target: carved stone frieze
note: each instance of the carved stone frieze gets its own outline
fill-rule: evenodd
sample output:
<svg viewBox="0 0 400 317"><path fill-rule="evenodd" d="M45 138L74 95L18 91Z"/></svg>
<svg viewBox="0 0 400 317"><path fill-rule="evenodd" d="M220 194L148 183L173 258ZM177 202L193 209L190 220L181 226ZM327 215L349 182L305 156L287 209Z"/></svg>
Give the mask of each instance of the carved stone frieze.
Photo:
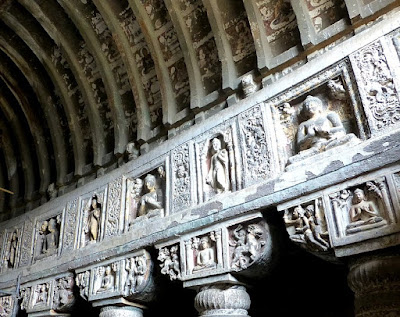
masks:
<svg viewBox="0 0 400 317"><path fill-rule="evenodd" d="M20 297L22 300L20 306L21 310L26 310L29 308L32 289L31 287L21 287L20 292Z"/></svg>
<svg viewBox="0 0 400 317"><path fill-rule="evenodd" d="M105 217L106 211L105 204L106 190L101 190L103 191L96 192L87 197L85 197L81 200L80 209L80 219L81 225L78 230L78 248L84 247L90 244L96 243L103 239L104 235L105 221Z"/></svg>
<svg viewBox="0 0 400 317"><path fill-rule="evenodd" d="M63 244L63 252L70 250L72 250L74 247L75 240L77 228L76 226L78 218L78 201L79 200L75 199L73 200L68 202L67 205L65 213L64 233Z"/></svg>
<svg viewBox="0 0 400 317"><path fill-rule="evenodd" d="M147 296L149 296L148 292L152 289L152 263L149 253L143 250L122 257L118 257L108 261L90 267L77 270L76 283L80 290L80 295L85 299L91 302L101 301L108 298L123 297L132 299L139 298L146 301Z"/></svg>
<svg viewBox="0 0 400 317"><path fill-rule="evenodd" d="M167 214L166 197L166 174L164 166L159 166L159 167L139 177L131 177L126 179L126 195L125 216L129 229L134 223L155 217L163 217Z"/></svg>
<svg viewBox="0 0 400 317"><path fill-rule="evenodd" d="M46 308L50 306L50 282L46 282L46 283L37 284L32 288L32 292L30 305L32 309L36 310L42 307L46 307Z"/></svg>
<svg viewBox="0 0 400 317"><path fill-rule="evenodd" d="M15 301L13 296L4 296L0 297L0 317L12 317L13 315L14 303Z"/></svg>
<svg viewBox="0 0 400 317"><path fill-rule="evenodd" d="M226 221L209 229L183 235L177 240L155 246L159 251L158 259L161 267L161 273L167 275L172 280L178 279L184 281L188 281L228 273L242 274L252 277L252 270L257 272L257 267L262 266L266 272L269 268L273 245L277 242L270 237L269 228L266 222L259 213L254 213L234 220Z"/></svg>
<svg viewBox="0 0 400 317"><path fill-rule="evenodd" d="M243 166L244 186L248 186L253 184L260 180L267 179L272 176L273 170L273 156L271 147L272 143L266 129L264 114L261 105L258 105L239 115L238 119L239 123L240 131Z"/></svg>
<svg viewBox="0 0 400 317"><path fill-rule="evenodd" d="M179 249L178 245L173 245L175 246L160 248L159 250L159 254L157 258L160 261L161 273L169 276L171 280L181 279L181 274L179 254Z"/></svg>
<svg viewBox="0 0 400 317"><path fill-rule="evenodd" d="M392 71L388 62L385 49L386 43L381 39L358 51L351 56L352 65L358 82L361 98L365 106L365 110L370 127L373 133L399 123L400 119L400 101L398 93L398 89L394 80Z"/></svg>
<svg viewBox="0 0 400 317"><path fill-rule="evenodd" d="M119 177L114 181L109 184L108 193L107 206L105 218L105 229L104 238L108 238L114 236L118 234L120 230L120 224L122 217L121 211L122 189L123 178Z"/></svg>
<svg viewBox="0 0 400 317"><path fill-rule="evenodd" d="M172 158L171 162L172 172L172 207L174 211L178 211L191 206L193 201L193 197L191 179L191 169L190 158L189 145L188 143L179 147L172 152Z"/></svg>
<svg viewBox="0 0 400 317"><path fill-rule="evenodd" d="M32 254L33 232L33 228L34 224L32 220L28 218L25 222L24 225L24 230L22 234L21 232L21 254L19 262L19 266L25 266L30 264L32 259Z"/></svg>
<svg viewBox="0 0 400 317"><path fill-rule="evenodd" d="M322 199L318 198L315 200L300 204L296 206L285 209L284 216L284 220L290 240L304 248L312 252L327 252L331 246L329 240L329 235L327 230L327 226L325 218L325 212Z"/></svg>
<svg viewBox="0 0 400 317"><path fill-rule="evenodd" d="M397 217L391 201L388 185L385 177L380 177L376 179L354 185L328 195L328 199L332 210L331 216L329 218L329 225L333 244L338 246L373 238L381 236L397 230Z"/></svg>

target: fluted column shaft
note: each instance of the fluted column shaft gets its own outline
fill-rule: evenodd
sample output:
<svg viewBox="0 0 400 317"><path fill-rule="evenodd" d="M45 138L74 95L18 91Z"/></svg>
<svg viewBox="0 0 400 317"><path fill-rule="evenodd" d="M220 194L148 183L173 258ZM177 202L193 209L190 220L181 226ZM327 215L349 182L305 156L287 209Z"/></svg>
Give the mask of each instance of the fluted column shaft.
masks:
<svg viewBox="0 0 400 317"><path fill-rule="evenodd" d="M217 284L215 285L203 286L195 297L195 307L200 316L227 317L225 316L235 317L248 316L247 311L250 307L251 300L244 286L225 284Z"/></svg>
<svg viewBox="0 0 400 317"><path fill-rule="evenodd" d="M400 256L387 256L366 258L357 261L351 265L348 277L348 281L350 288L355 292L355 317L389 317L400 316Z"/></svg>

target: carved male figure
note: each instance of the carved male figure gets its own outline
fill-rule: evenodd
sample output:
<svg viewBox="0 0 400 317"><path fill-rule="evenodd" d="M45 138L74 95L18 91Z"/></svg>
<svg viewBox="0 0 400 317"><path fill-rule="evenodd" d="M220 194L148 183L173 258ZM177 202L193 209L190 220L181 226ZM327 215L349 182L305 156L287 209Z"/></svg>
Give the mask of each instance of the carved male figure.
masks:
<svg viewBox="0 0 400 317"><path fill-rule="evenodd" d="M346 135L346 132L339 117L336 113L323 110L323 103L318 97L308 96L303 103L303 110L308 119L300 124L297 135L297 145L300 151L311 149L315 151L319 151L324 149L324 147L332 146L336 145L335 141Z"/></svg>
<svg viewBox="0 0 400 317"><path fill-rule="evenodd" d="M219 193L229 190L229 183L228 160L228 153L226 149L221 149L221 142L218 138L214 138L211 143L212 143L210 166L208 174L206 178L206 183L210 185L215 191Z"/></svg>
<svg viewBox="0 0 400 317"><path fill-rule="evenodd" d="M131 185L130 192L130 210L129 212L130 226L136 217L137 217L141 193L143 188L143 183L142 179L138 178L137 178L135 179L134 179Z"/></svg>
<svg viewBox="0 0 400 317"><path fill-rule="evenodd" d="M349 233L357 231L355 228L365 225L378 223L382 222L382 225L384 225L382 217L378 216L378 213L375 208L372 202L366 199L365 194L363 190L359 188L354 190L354 194L352 204L350 208L350 219L351 223L347 226L346 231Z"/></svg>
<svg viewBox="0 0 400 317"><path fill-rule="evenodd" d="M148 216L155 216L160 213L163 212L163 208L159 201L158 202L158 197L156 189L156 180L155 176L151 174L147 174L144 180L144 185L147 193L142 196L140 205L139 216L142 216L148 214Z"/></svg>
<svg viewBox="0 0 400 317"><path fill-rule="evenodd" d="M48 221L43 221L43 222L39 231L36 243L36 256L37 256L46 252L47 248L47 240L46 238L48 226Z"/></svg>
<svg viewBox="0 0 400 317"><path fill-rule="evenodd" d="M128 273L127 279L125 283L125 291L127 292L134 293L136 288L137 280L136 276L137 272L137 267L135 261L136 260L132 257L133 258L128 259L126 263L125 268Z"/></svg>
<svg viewBox="0 0 400 317"><path fill-rule="evenodd" d="M103 278L101 283L101 287L98 290L98 292L102 292L115 289L114 288L114 277L112 273L111 268L110 266L107 266L105 270L105 274Z"/></svg>
<svg viewBox="0 0 400 317"><path fill-rule="evenodd" d="M59 231L57 227L56 219L53 218L52 217L48 223L48 229L49 233L46 236L47 247L46 251L48 252L54 250L56 250L58 247L59 235Z"/></svg>
<svg viewBox="0 0 400 317"><path fill-rule="evenodd" d="M214 249L211 245L210 238L207 236L205 236L200 239L200 246L201 250L200 251L199 250L197 255L196 260L197 265L194 267L194 271L206 268L215 266L216 265L215 260L215 256Z"/></svg>
<svg viewBox="0 0 400 317"><path fill-rule="evenodd" d="M314 217L315 211L314 206L312 205L308 205L305 210L305 216L307 217L310 228L313 234L314 239L318 242L323 246L324 246L329 249L329 244L322 238L327 236L327 232L323 232L321 224L319 219L315 216Z"/></svg>

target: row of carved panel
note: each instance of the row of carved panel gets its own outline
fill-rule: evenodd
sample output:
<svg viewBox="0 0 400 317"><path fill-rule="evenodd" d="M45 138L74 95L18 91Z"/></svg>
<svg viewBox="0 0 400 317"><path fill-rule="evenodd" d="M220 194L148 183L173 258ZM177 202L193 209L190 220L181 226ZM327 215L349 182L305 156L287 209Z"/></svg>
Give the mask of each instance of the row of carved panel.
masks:
<svg viewBox="0 0 400 317"><path fill-rule="evenodd" d="M57 255L95 243L126 232L155 218L164 217L210 200L229 192L233 192L276 176L284 170L290 170L345 152L349 146L357 145L360 141L379 134L398 123L400 118L397 72L400 70L396 50L400 32L395 32L376 41L351 55L350 60L345 60L275 97L249 109L172 150L169 156L156 159L140 169L122 176L92 192L86 193L58 209L50 211L0 233L1 259L1 272L20 266L24 266L48 256Z"/></svg>
<svg viewBox="0 0 400 317"><path fill-rule="evenodd" d="M379 246L371 244L366 240L374 240L400 232L400 172L395 172L380 176L372 175L352 180L324 191L283 204L277 208L285 212L283 216L290 239L295 243L313 252L321 253L328 252L334 247L337 256L368 251L397 244L397 242L384 239L379 242ZM356 246L357 242L364 242L362 250ZM348 250L341 251L343 247Z"/></svg>

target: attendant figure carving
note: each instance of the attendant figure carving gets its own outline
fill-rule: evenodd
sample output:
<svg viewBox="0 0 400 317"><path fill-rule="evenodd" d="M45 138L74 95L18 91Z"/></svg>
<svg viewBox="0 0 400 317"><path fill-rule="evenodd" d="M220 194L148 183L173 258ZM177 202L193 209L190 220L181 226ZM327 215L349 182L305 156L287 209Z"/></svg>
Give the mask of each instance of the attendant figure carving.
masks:
<svg viewBox="0 0 400 317"><path fill-rule="evenodd" d="M137 178L132 181L132 182L130 190L130 203L129 218L130 220L129 224L131 225L138 215L140 199L141 199L141 195L143 187L143 183L142 179L138 178Z"/></svg>
<svg viewBox="0 0 400 317"><path fill-rule="evenodd" d="M98 203L97 196L93 196L91 200L91 204L88 216L88 221L87 225L86 232L89 236L89 241L93 241L94 242L98 240L100 228L101 205Z"/></svg>
<svg viewBox="0 0 400 317"><path fill-rule="evenodd" d="M218 193L224 192L229 190L230 183L229 176L229 162L228 153L226 149L222 149L221 142L218 138L214 138L212 141L210 165L208 173L206 179L206 183L208 184Z"/></svg>
<svg viewBox="0 0 400 317"><path fill-rule="evenodd" d="M38 256L46 252L47 248L47 238L46 238L48 227L48 221L43 221L43 222L39 231L36 243L36 256Z"/></svg>
<svg viewBox="0 0 400 317"><path fill-rule="evenodd" d="M48 223L48 234L46 235L46 239L47 247L46 252L50 252L57 249L58 248L59 238L59 231L57 227L57 224L56 219L53 218L52 217Z"/></svg>
<svg viewBox="0 0 400 317"><path fill-rule="evenodd" d="M211 242L209 236L205 236L200 239L200 249L197 254L196 261L196 265L193 270L193 271L197 271L202 269L215 267L216 266L214 249L211 245Z"/></svg>
<svg viewBox="0 0 400 317"><path fill-rule="evenodd" d="M162 214L164 210L161 204L158 200L158 196L156 188L156 177L151 174L147 174L144 180L144 187L147 192L143 195L141 199L139 212L139 216L148 215L146 216L150 217L156 216Z"/></svg>
<svg viewBox="0 0 400 317"><path fill-rule="evenodd" d="M161 262L162 262L160 265L162 274L169 275L171 280L175 280L176 279L181 278L180 267L178 251L178 246L172 246L170 250L169 251L167 247L160 249L159 254L157 259Z"/></svg>
<svg viewBox="0 0 400 317"><path fill-rule="evenodd" d="M353 233L378 227L385 225L386 223L383 218L379 216L377 211L372 201L366 199L363 189L358 188L354 190L354 194L351 207L349 211L350 215L350 223L347 225L346 230L347 233Z"/></svg>
<svg viewBox="0 0 400 317"><path fill-rule="evenodd" d="M16 229L11 235L10 239L8 240L5 255L5 263L7 268L14 268L16 264L16 260L18 243L18 234Z"/></svg>
<svg viewBox="0 0 400 317"><path fill-rule="evenodd" d="M127 279L125 283L125 290L126 292L130 292L131 294L135 292L137 283L137 277L136 277L138 270L136 263L134 258L133 257L129 259L128 259L126 263L125 268L128 273Z"/></svg>

